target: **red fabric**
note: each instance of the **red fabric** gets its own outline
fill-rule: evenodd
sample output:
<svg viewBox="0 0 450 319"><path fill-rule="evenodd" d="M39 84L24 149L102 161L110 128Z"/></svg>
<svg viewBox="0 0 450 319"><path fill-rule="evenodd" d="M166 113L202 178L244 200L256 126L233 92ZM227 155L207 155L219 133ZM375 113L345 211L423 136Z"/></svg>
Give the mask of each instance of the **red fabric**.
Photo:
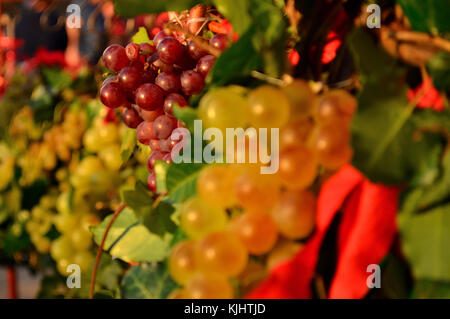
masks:
<svg viewBox="0 0 450 319"><path fill-rule="evenodd" d="M409 89L407 92L407 97L409 101L413 101L418 93L423 94L423 95L418 102L417 105L418 108L431 108L436 111L443 111L444 107L444 99L437 89L433 86L433 82L431 78L427 76L419 86L414 89Z"/></svg>
<svg viewBox="0 0 450 319"><path fill-rule="evenodd" d="M329 298L363 298L367 291L366 279L368 275L366 271L368 264L378 264L388 252L397 231L396 220L398 189L371 183L352 166L347 165L330 178L322 187L318 199L316 232L302 250L291 260L277 267L262 284L246 297L251 298L308 298L312 296L310 287L315 271L322 242L331 223L337 212L342 208L342 216L338 232L338 258L336 272L329 291Z"/></svg>

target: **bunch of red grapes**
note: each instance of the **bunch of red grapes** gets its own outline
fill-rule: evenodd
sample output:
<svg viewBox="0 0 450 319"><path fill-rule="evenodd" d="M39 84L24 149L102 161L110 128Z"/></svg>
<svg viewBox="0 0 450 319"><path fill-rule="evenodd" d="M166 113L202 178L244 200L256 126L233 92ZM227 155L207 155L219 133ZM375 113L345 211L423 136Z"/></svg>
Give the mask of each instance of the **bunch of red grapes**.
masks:
<svg viewBox="0 0 450 319"><path fill-rule="evenodd" d="M174 33L169 33L163 30L156 34L151 43L145 43L141 44L129 43L125 48L119 45L111 45L103 52L103 61L106 67L115 73L104 81L100 90L100 98L103 104L110 108L116 108L123 107L122 117L124 122L128 127L137 129L137 138L140 143L150 146L152 151L147 164L150 174L148 178L148 186L151 191L156 191L156 180L154 171L155 161L162 160L171 163L171 151L178 141L172 140L171 135L173 130L183 125L173 115L174 106L182 107L187 106L190 96L202 92L206 78L215 61L216 57L208 52L208 47L221 51L225 50L229 43L228 35L218 34L212 37L208 42L198 37L194 39L186 39Z"/></svg>

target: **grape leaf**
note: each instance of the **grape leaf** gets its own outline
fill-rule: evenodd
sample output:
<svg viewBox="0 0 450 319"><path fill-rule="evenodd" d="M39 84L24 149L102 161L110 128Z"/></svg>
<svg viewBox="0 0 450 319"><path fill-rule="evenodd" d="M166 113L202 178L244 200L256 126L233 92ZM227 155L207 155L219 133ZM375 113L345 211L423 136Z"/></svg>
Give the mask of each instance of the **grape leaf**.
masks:
<svg viewBox="0 0 450 319"><path fill-rule="evenodd" d="M157 160L155 164L154 171L156 176L157 190L158 193L162 193L166 191L167 190L166 183L166 178L167 172L169 165L167 162L161 160Z"/></svg>
<svg viewBox="0 0 450 319"><path fill-rule="evenodd" d="M433 85L439 90L450 92L450 53L446 52L440 52L427 62L427 69L429 73L433 80Z"/></svg>
<svg viewBox="0 0 450 319"><path fill-rule="evenodd" d="M149 39L148 33L145 27L141 27L137 30L139 31L132 37L132 42L136 44L149 43L151 42L150 37Z"/></svg>
<svg viewBox="0 0 450 319"><path fill-rule="evenodd" d="M197 111L194 109L190 107L180 107L176 105L173 109L173 112L176 118L182 121L191 132L193 132L194 128L194 121L198 118Z"/></svg>
<svg viewBox="0 0 450 319"><path fill-rule="evenodd" d="M177 284L171 279L165 266L161 264L155 265L144 264L133 266L125 275L122 281L121 292L121 297L127 299L159 299L166 298L173 290L177 288Z"/></svg>
<svg viewBox="0 0 450 319"><path fill-rule="evenodd" d="M174 202L181 202L192 196L196 194L196 183L198 175L200 171L205 165L200 163L199 164L193 163L182 163L178 164L173 164L169 167L167 175L166 182L168 193L169 198Z"/></svg>
<svg viewBox="0 0 450 319"><path fill-rule="evenodd" d="M240 35L244 33L247 30L251 23L251 18L249 14L249 7L250 5L249 0L238 0L240 1L232 0L213 0L213 2L219 12L229 19L233 27L233 31Z"/></svg>
<svg viewBox="0 0 450 319"><path fill-rule="evenodd" d="M448 9L450 6L450 0L398 0L398 2L401 6L406 16L408 17L412 27L415 31L428 32L437 35L442 32L450 32L450 21L448 17Z"/></svg>
<svg viewBox="0 0 450 319"><path fill-rule="evenodd" d="M133 153L135 149L137 142L136 132L134 129L128 128L127 128L125 132L121 147L121 155L123 163L125 163L129 160Z"/></svg>
<svg viewBox="0 0 450 319"><path fill-rule="evenodd" d="M160 236L165 236L166 233L173 234L176 230L176 224L172 221L171 217L174 212L173 206L168 203L161 201L158 206L145 216L143 223L151 232Z"/></svg>
<svg viewBox="0 0 450 319"><path fill-rule="evenodd" d="M158 261L162 261L167 255L171 236L166 236L163 238L151 233L143 224L139 222L131 209L125 208L116 220L110 230L106 239L104 249L108 251L113 256L121 259L127 262L140 262L145 261L149 262ZM109 215L98 226L92 229L95 242L99 244L105 231L106 227L113 215Z"/></svg>

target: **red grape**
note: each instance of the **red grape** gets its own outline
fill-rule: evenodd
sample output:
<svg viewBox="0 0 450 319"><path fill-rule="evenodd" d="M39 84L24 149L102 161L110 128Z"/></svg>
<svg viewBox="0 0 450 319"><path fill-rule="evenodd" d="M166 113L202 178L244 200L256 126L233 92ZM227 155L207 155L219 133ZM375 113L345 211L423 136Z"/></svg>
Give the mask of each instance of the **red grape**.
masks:
<svg viewBox="0 0 450 319"><path fill-rule="evenodd" d="M141 108L147 110L153 110L157 108L162 107L164 102L164 94L162 90L156 85L151 83L145 83L140 86L136 91L135 96L135 103Z"/></svg>
<svg viewBox="0 0 450 319"><path fill-rule="evenodd" d="M163 30L162 30L155 35L153 39L153 43L155 47L159 47L158 46L163 39L169 37L170 35L171 34L167 33Z"/></svg>
<svg viewBox="0 0 450 319"><path fill-rule="evenodd" d="M148 187L151 192L156 192L157 187L156 182L156 176L154 172L153 172L148 176L147 183Z"/></svg>
<svg viewBox="0 0 450 319"><path fill-rule="evenodd" d="M162 72L157 76L155 80L155 84L157 85L166 92L169 93L174 93L179 91L181 87L180 79L178 75L172 72Z"/></svg>
<svg viewBox="0 0 450 319"><path fill-rule="evenodd" d="M131 67L126 67L121 70L119 74L119 81L122 87L126 89L133 90L139 86L142 80L142 70L140 70L136 67L135 67L129 66Z"/></svg>
<svg viewBox="0 0 450 319"><path fill-rule="evenodd" d="M192 40L188 42L187 47L188 54L195 60L198 60L207 54L208 52L200 47L195 41Z"/></svg>
<svg viewBox="0 0 450 319"><path fill-rule="evenodd" d="M100 99L103 104L108 107L112 108L116 108L121 106L126 102L125 100L126 98L125 93L122 89L119 83L114 82L110 82L105 85L103 85L100 91Z"/></svg>
<svg viewBox="0 0 450 319"><path fill-rule="evenodd" d="M137 106L139 114L141 118L142 118L146 121L152 122L153 121L158 117L163 114L163 112L162 108L159 108L152 111L141 109Z"/></svg>
<svg viewBox="0 0 450 319"><path fill-rule="evenodd" d="M175 122L173 119L166 115L161 115L163 116L160 116L156 119L155 120L153 124L154 132L157 138L161 139L165 139L169 137L175 127Z"/></svg>
<svg viewBox="0 0 450 319"><path fill-rule="evenodd" d="M188 104L184 97L180 94L176 93L170 93L166 98L164 104L164 112L169 115L173 115L173 109L174 105L178 105L180 107L187 106Z"/></svg>
<svg viewBox="0 0 450 319"><path fill-rule="evenodd" d="M125 48L119 45L112 45L108 47L107 47L103 53L103 54L102 58L105 65L108 69L115 71L119 71L123 68L127 66L129 63Z"/></svg>
<svg viewBox="0 0 450 319"><path fill-rule="evenodd" d="M134 109L125 109L122 113L122 118L124 123L129 127L134 129L143 121L142 119Z"/></svg>
<svg viewBox="0 0 450 319"><path fill-rule="evenodd" d="M191 95L199 93L202 91L204 84L204 80L201 74L197 72L192 70L188 70L183 72L180 77L182 90L184 94L189 95Z"/></svg>
<svg viewBox="0 0 450 319"><path fill-rule="evenodd" d="M163 153L159 151L153 151L152 149L152 152L150 156L147 161L147 170L148 168L149 172L152 172L155 166L156 161L159 160L163 160L165 153Z"/></svg>
<svg viewBox="0 0 450 319"><path fill-rule="evenodd" d="M153 153L155 151L160 151L161 149L160 140L158 139L152 139L149 144L149 146Z"/></svg>
<svg viewBox="0 0 450 319"><path fill-rule="evenodd" d="M154 133L153 126L154 122L143 121L143 122L138 125L136 133L138 141L143 144L148 146L151 140L156 138L155 134Z"/></svg>
<svg viewBox="0 0 450 319"><path fill-rule="evenodd" d="M125 48L127 57L130 61L134 61L138 60L139 57L140 45L133 43L129 43Z"/></svg>
<svg viewBox="0 0 450 319"><path fill-rule="evenodd" d="M156 52L156 47L148 43L143 43L141 44L140 45L140 50L142 54L147 55L152 54Z"/></svg>
<svg viewBox="0 0 450 319"><path fill-rule="evenodd" d="M227 35L223 34L216 34L211 38L209 42L212 47L221 51L225 51L227 48L229 44L229 39Z"/></svg>
<svg viewBox="0 0 450 319"><path fill-rule="evenodd" d="M181 60L183 53L183 47L181 43L172 37L167 37L160 42L157 47L157 51L159 59L163 62L167 64L174 64L180 60Z"/></svg>
<svg viewBox="0 0 450 319"><path fill-rule="evenodd" d="M196 67L197 71L198 72L204 77L206 78L213 66L216 59L213 55L206 55L199 60Z"/></svg>

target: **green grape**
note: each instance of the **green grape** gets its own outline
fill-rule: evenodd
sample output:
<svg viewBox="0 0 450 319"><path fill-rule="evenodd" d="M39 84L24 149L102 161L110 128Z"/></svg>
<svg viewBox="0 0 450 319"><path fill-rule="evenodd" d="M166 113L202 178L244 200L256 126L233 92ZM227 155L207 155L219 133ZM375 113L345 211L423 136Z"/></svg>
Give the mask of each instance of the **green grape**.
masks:
<svg viewBox="0 0 450 319"><path fill-rule="evenodd" d="M302 119L306 117L311 114L314 108L316 101L316 96L306 81L297 79L282 88L282 90L286 95L290 101L291 109L291 115L290 119L293 120Z"/></svg>
<svg viewBox="0 0 450 319"><path fill-rule="evenodd" d="M123 163L121 155L121 150L119 145L115 144L111 144L100 151L98 154L100 158L109 170L118 171L121 167Z"/></svg>
<svg viewBox="0 0 450 319"><path fill-rule="evenodd" d="M239 274L244 269L247 264L248 258L248 254L244 246L235 234L228 232L218 232L207 235L198 245L198 260L200 268L205 272L209 272L231 277Z"/></svg>
<svg viewBox="0 0 450 319"><path fill-rule="evenodd" d="M226 213L222 208L207 205L198 198L194 197L183 203L181 210L180 223L181 227L188 236L195 239L199 239L212 232L220 230L225 228L227 221Z"/></svg>
<svg viewBox="0 0 450 319"><path fill-rule="evenodd" d="M72 230L71 235L71 242L73 247L77 250L84 250L88 249L91 245L92 244L91 237L92 237L90 231L83 229L82 227Z"/></svg>
<svg viewBox="0 0 450 319"><path fill-rule="evenodd" d="M285 186L289 189L303 189L312 184L317 174L317 161L314 152L305 146L297 145L299 146L284 149L280 152L279 161L279 169L277 173L284 186Z"/></svg>
<svg viewBox="0 0 450 319"><path fill-rule="evenodd" d="M82 250L84 251L77 251L74 256L73 259L74 263L78 265L79 266L81 271L87 271L90 269L91 265L94 260L94 256L91 252L87 250Z"/></svg>
<svg viewBox="0 0 450 319"><path fill-rule="evenodd" d="M104 124L99 126L98 131L99 137L104 146L110 144L115 143L120 140L119 139L119 131L117 125L113 123L107 123L109 124Z"/></svg>
<svg viewBox="0 0 450 319"><path fill-rule="evenodd" d="M277 231L277 227L271 216L265 213L247 212L235 218L232 224L232 229L235 234L236 233L250 254L259 255L266 253L272 249L276 242L278 233Z"/></svg>
<svg viewBox="0 0 450 319"><path fill-rule="evenodd" d="M70 259L61 259L57 260L57 269L60 274L64 276L68 276L69 274L67 271L67 267L71 264L73 264L68 260Z"/></svg>
<svg viewBox="0 0 450 319"><path fill-rule="evenodd" d="M188 280L194 275L197 270L197 264L196 259L197 249L195 241L183 241L175 246L172 251L169 258L169 271L173 279L178 283L182 285L187 283Z"/></svg>
<svg viewBox="0 0 450 319"><path fill-rule="evenodd" d="M307 237L312 233L315 224L316 202L316 198L311 192L305 191L298 191L294 192L287 192L282 195L272 211L272 215L280 233L287 238L292 239L299 239Z"/></svg>
<svg viewBox="0 0 450 319"><path fill-rule="evenodd" d="M52 242L52 245L50 249L50 253L53 258L53 259L57 260L64 259L71 259L74 253L74 250L72 246L71 241L67 236L61 236Z"/></svg>
<svg viewBox="0 0 450 319"><path fill-rule="evenodd" d="M290 113L290 104L288 99L284 93L279 89L268 85L265 85L253 90L248 94L249 112L250 125L257 128L281 128L288 122ZM230 116L237 116L231 113Z"/></svg>
<svg viewBox="0 0 450 319"><path fill-rule="evenodd" d="M69 214L65 213L63 214L59 214L54 217L54 222L55 226L59 232L64 233L70 233L77 226L78 222L78 217L74 214Z"/></svg>
<svg viewBox="0 0 450 319"><path fill-rule="evenodd" d="M236 177L235 171L228 166L209 166L201 171L197 180L197 193L200 199L208 204L223 207L231 207L237 202L233 191L229 191L234 188Z"/></svg>
<svg viewBox="0 0 450 319"><path fill-rule="evenodd" d="M185 293L188 298L186 299L232 299L234 294L233 293L233 287L227 279L217 275L207 274L198 274L191 279L185 288Z"/></svg>
<svg viewBox="0 0 450 319"><path fill-rule="evenodd" d="M244 97L234 89L226 88L215 89L210 91L201 99L198 110L198 114L203 123L203 128L208 128L212 127L221 129L224 133L226 128L235 128L244 127L247 122L247 116L246 112L248 108L248 104Z"/></svg>

